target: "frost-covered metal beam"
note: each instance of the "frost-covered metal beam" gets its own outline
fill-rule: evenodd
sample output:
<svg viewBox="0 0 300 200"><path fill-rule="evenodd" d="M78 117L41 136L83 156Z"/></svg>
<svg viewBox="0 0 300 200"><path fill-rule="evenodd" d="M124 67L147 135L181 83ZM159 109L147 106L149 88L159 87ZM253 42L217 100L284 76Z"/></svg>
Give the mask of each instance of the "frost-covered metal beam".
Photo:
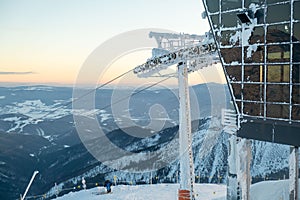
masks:
<svg viewBox="0 0 300 200"><path fill-rule="evenodd" d="M251 140L238 138L237 143L237 180L238 186L237 190L238 194L238 199L243 200L250 200L250 189L251 181L250 166L252 158L251 145L250 141Z"/></svg>
<svg viewBox="0 0 300 200"><path fill-rule="evenodd" d="M223 131L226 133L230 134L228 150L228 166L227 187L227 194L226 199L229 200L236 200L239 198L240 194L239 195L240 190L238 188L237 169L238 165L237 162L239 161L238 158L237 144L238 140L237 136L236 136L238 128L238 116L235 110L227 109L222 109L222 116L221 123L223 126Z"/></svg>
<svg viewBox="0 0 300 200"><path fill-rule="evenodd" d="M150 32L149 35L150 38L155 38L158 45L158 48L162 48L168 50L174 50L177 48L192 45L200 42L206 39L206 36L204 35L189 34L179 33L168 33L154 32Z"/></svg>
<svg viewBox="0 0 300 200"><path fill-rule="evenodd" d="M140 77L148 77L151 75L178 63L183 62L189 60L190 62L188 72L192 72L207 66L215 63L220 60L215 52L215 44L201 44L195 45L187 48L183 48L168 53L160 56L154 57L150 59L145 63L136 67L133 72Z"/></svg>
<svg viewBox="0 0 300 200"><path fill-rule="evenodd" d="M228 167L227 190L227 200L250 200L250 187L251 181L250 166L252 158L251 149L251 144L250 140L237 137L236 135L239 128L239 118L235 111L226 109L222 109L222 125L224 126L223 131L231 135L229 139L228 162Z"/></svg>
<svg viewBox="0 0 300 200"><path fill-rule="evenodd" d="M152 54L152 58L148 59L145 63L138 66L134 69L134 73L139 77L147 77L151 76L156 73L180 62L185 62L188 66L188 73L193 72L213 64L219 62L219 57L216 52L216 46L212 35L209 31L204 35L187 34L167 33L149 32L149 38L153 37L157 40L158 48L154 48Z"/></svg>
<svg viewBox="0 0 300 200"><path fill-rule="evenodd" d="M228 161L228 168L227 187L227 195L226 199L229 200L237 200L238 196L237 198L238 193L237 188L238 188L237 175L236 163L237 159L237 149L236 151L237 145L237 139L236 135L231 135L229 139Z"/></svg>
<svg viewBox="0 0 300 200"><path fill-rule="evenodd" d="M193 163L192 142L191 124L190 103L188 83L188 75L187 66L185 62L180 62L178 65L178 74L179 96L180 103L179 110L179 119L180 123L179 128L179 139L180 173L180 186L179 195L181 195L181 191L189 191L191 199L186 196L186 200L193 199L194 171ZM182 197L178 199L183 199Z"/></svg>
<svg viewBox="0 0 300 200"><path fill-rule="evenodd" d="M251 181L250 166L252 157L251 150L251 144L250 140L238 138L236 135L231 135L229 141L229 145L228 168L227 191L227 200L250 200L250 187Z"/></svg>
<svg viewBox="0 0 300 200"><path fill-rule="evenodd" d="M289 188L289 200L298 200L299 194L298 188L299 186L299 182L298 178L299 174L299 148L297 147L291 147L290 149L289 168L289 183L290 181Z"/></svg>

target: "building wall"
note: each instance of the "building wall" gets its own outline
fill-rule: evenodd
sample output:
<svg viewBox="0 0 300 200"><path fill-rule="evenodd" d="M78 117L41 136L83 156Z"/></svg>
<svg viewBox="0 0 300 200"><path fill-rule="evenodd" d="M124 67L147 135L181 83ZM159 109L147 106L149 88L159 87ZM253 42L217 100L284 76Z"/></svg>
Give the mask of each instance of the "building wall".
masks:
<svg viewBox="0 0 300 200"><path fill-rule="evenodd" d="M286 1L274 0L203 0L208 16L218 47L225 73L227 76L237 108L242 117L253 117L261 119L279 120L290 122L300 122L300 41L300 0L294 0Z"/></svg>

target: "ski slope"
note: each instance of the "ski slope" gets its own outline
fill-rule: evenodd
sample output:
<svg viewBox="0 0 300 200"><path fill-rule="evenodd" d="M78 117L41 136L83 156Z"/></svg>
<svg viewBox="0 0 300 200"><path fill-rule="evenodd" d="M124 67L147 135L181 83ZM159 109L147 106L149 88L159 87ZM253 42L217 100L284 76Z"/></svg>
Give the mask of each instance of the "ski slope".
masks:
<svg viewBox="0 0 300 200"><path fill-rule="evenodd" d="M136 186L122 185L112 187L112 192L114 193L108 194L104 193L104 187L95 188L87 190L83 190L78 192L72 192L64 196L57 198L56 200L109 200L149 200L153 199L160 200L170 200L174 199L174 200L178 199L177 195L179 186L178 184L154 184L152 185L140 185ZM197 200L225 200L226 185L203 184L199 184L201 185L196 185Z"/></svg>
<svg viewBox="0 0 300 200"><path fill-rule="evenodd" d="M56 199L57 200L113 200L149 200L153 199L160 200L178 200L177 193L179 186L178 184L156 184L154 185L143 185L133 186L125 185L113 186L112 191L114 192L111 194L106 194L104 188L100 187L87 190L83 190L78 192L72 192ZM288 200L288 180L283 180L279 181L267 181L258 183L251 186L251 200L264 200L268 199L277 200ZM196 184L195 188L196 194L196 200L226 200L226 185L206 184Z"/></svg>

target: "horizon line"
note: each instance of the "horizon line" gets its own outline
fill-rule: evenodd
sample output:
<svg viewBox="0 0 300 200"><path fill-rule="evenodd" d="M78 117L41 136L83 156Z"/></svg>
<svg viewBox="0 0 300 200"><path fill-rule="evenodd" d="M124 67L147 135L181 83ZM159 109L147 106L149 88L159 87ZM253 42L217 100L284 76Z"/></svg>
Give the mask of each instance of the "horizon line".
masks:
<svg viewBox="0 0 300 200"><path fill-rule="evenodd" d="M0 82L0 87L27 87L25 86L31 87L35 86L54 87L64 87L75 88L75 85L70 83L37 83L19 82ZM78 88L95 88L101 86L101 84L97 85L85 84L81 84L76 86ZM205 82L207 83L190 84L189 87L194 86L201 85L210 84L227 85L227 83L209 82ZM132 88L137 86L133 84L127 84L129 85L119 86L117 86L121 89L122 88ZM112 89L116 87L116 85L111 85L109 86L105 86L102 88L107 89ZM174 85L176 84L172 85L169 85L169 87L173 88L178 87L178 85ZM159 86L154 86L154 88L158 88L163 87L158 85Z"/></svg>

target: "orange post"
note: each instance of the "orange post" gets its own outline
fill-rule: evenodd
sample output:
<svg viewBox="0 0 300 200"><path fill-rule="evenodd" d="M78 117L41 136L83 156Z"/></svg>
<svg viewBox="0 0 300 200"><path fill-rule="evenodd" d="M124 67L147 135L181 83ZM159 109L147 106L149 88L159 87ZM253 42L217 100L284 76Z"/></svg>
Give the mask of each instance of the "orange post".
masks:
<svg viewBox="0 0 300 200"><path fill-rule="evenodd" d="M179 190L178 193L178 200L190 200L190 191L188 190Z"/></svg>

